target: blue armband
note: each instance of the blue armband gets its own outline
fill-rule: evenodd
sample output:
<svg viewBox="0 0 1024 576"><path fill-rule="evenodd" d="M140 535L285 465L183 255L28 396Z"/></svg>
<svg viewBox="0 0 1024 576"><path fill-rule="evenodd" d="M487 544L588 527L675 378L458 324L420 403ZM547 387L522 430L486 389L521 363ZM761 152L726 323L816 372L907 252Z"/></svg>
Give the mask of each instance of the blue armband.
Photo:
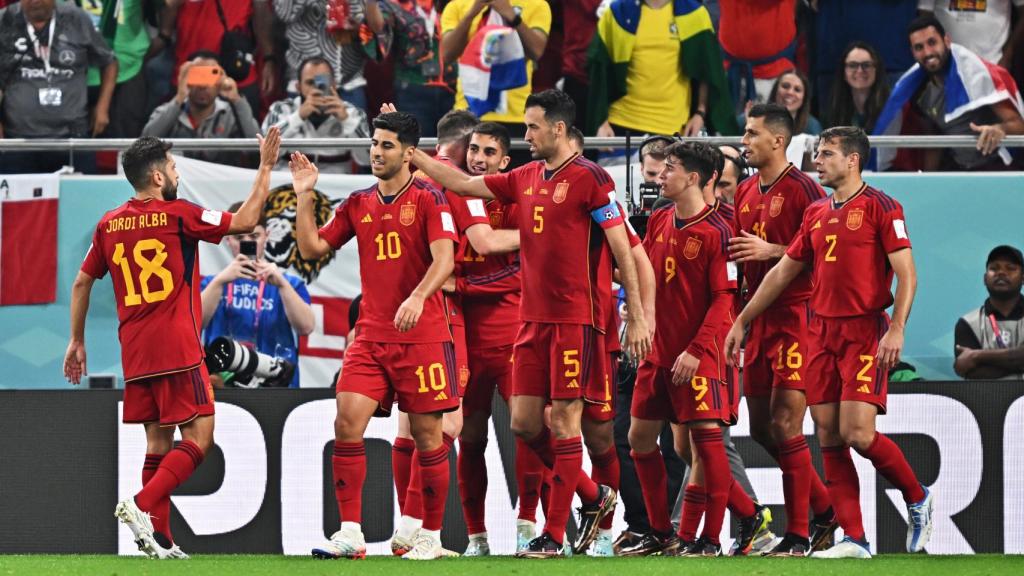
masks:
<svg viewBox="0 0 1024 576"><path fill-rule="evenodd" d="M621 214L617 202L613 200L606 206L591 211L591 217L596 223L600 224L620 218Z"/></svg>

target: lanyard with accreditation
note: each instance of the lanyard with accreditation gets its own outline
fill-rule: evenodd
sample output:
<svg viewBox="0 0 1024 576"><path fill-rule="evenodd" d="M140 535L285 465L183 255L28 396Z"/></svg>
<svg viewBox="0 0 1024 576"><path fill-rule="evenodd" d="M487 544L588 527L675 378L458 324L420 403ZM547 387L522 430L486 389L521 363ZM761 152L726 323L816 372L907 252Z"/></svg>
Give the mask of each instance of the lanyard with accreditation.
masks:
<svg viewBox="0 0 1024 576"><path fill-rule="evenodd" d="M48 86L39 88L38 92L39 104L44 107L59 107L62 103L62 90L51 85L53 78L53 69L50 60L51 51L54 40L56 13L51 18L48 25L48 40L46 45L42 46L34 28L31 23L27 24L27 31L36 56L41 60L45 71Z"/></svg>

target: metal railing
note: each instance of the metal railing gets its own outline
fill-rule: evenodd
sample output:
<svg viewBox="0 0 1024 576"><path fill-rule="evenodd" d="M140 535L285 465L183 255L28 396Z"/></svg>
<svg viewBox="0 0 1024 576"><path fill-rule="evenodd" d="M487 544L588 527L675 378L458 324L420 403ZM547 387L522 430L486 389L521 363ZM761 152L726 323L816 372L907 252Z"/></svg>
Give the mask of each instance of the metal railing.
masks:
<svg viewBox="0 0 1024 576"><path fill-rule="evenodd" d="M131 145L134 139L0 139L0 151L78 151L125 150ZM882 148L974 148L978 142L976 136L876 136L870 137L871 147ZM219 138L215 139L167 139L178 151L211 150L258 150L258 142L254 139L236 139ZM318 138L314 139L282 139L282 149L290 150L315 149L329 149L348 150L370 147L370 138ZM626 137L588 137L585 144L587 149L617 147L626 147ZM683 140L697 140L709 142L716 145L740 145L740 137L707 137L703 138L683 138ZM1008 136L1001 143L1010 148L1024 147L1024 136ZM436 144L436 138L421 138L420 147L433 148ZM523 139L516 139L512 141L512 149L525 149L529 146ZM642 141L642 136L631 138L631 145L636 148Z"/></svg>

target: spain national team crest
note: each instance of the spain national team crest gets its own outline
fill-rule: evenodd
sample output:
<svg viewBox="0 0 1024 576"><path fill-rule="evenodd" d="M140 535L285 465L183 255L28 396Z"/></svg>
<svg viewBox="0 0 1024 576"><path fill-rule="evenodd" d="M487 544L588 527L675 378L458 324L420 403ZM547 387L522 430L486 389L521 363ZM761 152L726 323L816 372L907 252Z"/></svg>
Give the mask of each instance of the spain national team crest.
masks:
<svg viewBox="0 0 1024 576"><path fill-rule="evenodd" d="M489 221L492 228L499 228L502 222L503 212L500 210L495 210L489 213Z"/></svg>
<svg viewBox="0 0 1024 576"><path fill-rule="evenodd" d="M783 205L785 198L782 196L776 196L771 199L769 209L769 213L772 218L777 217L781 213Z"/></svg>
<svg viewBox="0 0 1024 576"><path fill-rule="evenodd" d="M562 203L566 199L569 186L569 182L561 182L556 185L552 199L555 204Z"/></svg>
<svg viewBox="0 0 1024 576"><path fill-rule="evenodd" d="M702 243L701 239L694 237L689 237L684 245L683 254L686 259L693 260L698 256Z"/></svg>
<svg viewBox="0 0 1024 576"><path fill-rule="evenodd" d="M459 388L465 388L468 384L470 376L470 372L467 366L460 366L459 371Z"/></svg>
<svg viewBox="0 0 1024 576"><path fill-rule="evenodd" d="M405 204L401 206L399 218L401 224L407 226L411 225L415 220L416 212L416 208L415 204Z"/></svg>
<svg viewBox="0 0 1024 576"><path fill-rule="evenodd" d="M849 212L846 219L846 226L849 230L853 231L857 230L861 227L863 222L864 212L862 209L854 209Z"/></svg>

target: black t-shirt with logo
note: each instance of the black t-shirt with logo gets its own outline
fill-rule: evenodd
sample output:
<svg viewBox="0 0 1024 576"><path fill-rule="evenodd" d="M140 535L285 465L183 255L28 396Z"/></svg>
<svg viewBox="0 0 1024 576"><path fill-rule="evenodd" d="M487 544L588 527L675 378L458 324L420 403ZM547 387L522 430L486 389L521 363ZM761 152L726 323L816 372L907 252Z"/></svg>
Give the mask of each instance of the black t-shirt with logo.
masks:
<svg viewBox="0 0 1024 576"><path fill-rule="evenodd" d="M87 73L89 66L104 67L115 59L114 53L96 29L89 15L74 5L57 3L55 7L52 44L49 48L50 73L38 55L20 5L9 6L0 19L0 85L3 91L2 114L4 132L7 137L36 138L55 138L87 135L89 128L89 111L87 107ZM50 23L34 32L39 44L45 50L50 38Z"/></svg>

